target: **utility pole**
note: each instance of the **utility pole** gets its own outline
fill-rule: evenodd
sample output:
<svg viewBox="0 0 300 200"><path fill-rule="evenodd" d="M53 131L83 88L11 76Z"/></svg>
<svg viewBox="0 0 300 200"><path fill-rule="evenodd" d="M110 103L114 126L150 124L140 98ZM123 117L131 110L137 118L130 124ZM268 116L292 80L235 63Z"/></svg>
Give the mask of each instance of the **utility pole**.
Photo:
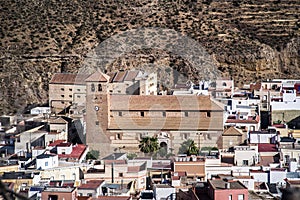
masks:
<svg viewBox="0 0 300 200"><path fill-rule="evenodd" d="M112 183L114 183L114 162L113 160L112 165L111 175L112 177Z"/></svg>
<svg viewBox="0 0 300 200"><path fill-rule="evenodd" d="M115 155L113 152L113 160L112 164L111 168L112 166L111 172L111 176L112 180L111 180L113 184L114 182L114 163L115 159Z"/></svg>

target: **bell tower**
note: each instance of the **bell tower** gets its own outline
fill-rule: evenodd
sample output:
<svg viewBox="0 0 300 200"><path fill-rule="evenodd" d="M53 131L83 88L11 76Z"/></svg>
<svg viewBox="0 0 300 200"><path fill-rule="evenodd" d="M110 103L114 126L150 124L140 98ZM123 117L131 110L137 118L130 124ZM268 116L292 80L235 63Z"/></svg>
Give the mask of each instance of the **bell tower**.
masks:
<svg viewBox="0 0 300 200"><path fill-rule="evenodd" d="M86 84L86 113L85 117L86 125L86 143L91 150L98 150L101 156L105 155L111 152L110 149L110 141L106 133L108 126L109 121L110 103L110 98L108 90L109 76L97 71L91 75L85 80Z"/></svg>

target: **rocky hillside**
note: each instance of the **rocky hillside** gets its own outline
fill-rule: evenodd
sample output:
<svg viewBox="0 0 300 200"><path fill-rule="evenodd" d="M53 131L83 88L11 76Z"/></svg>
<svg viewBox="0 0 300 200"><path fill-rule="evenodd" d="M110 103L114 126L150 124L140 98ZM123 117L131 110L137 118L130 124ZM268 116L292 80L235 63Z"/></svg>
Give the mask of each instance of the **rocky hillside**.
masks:
<svg viewBox="0 0 300 200"><path fill-rule="evenodd" d="M81 66L88 52L107 39L121 32L142 27L155 27L172 29L185 35L199 42L211 56L217 67L224 76L232 76L238 85L259 79L274 78L299 78L300 71L299 64L300 44L299 31L300 23L299 19L300 1L296 0L180 0L85 0L7 0L1 2L0 54L1 58L0 73L0 113L20 112L27 104L47 102L47 84L53 73L58 72L76 72ZM192 67L185 61L167 52L157 54L156 50L147 49L139 52L139 56L124 56L106 69L114 69L124 66L129 68L136 65L142 56L144 64L149 63L153 64L160 63L173 67L182 72L194 77L203 75Z"/></svg>

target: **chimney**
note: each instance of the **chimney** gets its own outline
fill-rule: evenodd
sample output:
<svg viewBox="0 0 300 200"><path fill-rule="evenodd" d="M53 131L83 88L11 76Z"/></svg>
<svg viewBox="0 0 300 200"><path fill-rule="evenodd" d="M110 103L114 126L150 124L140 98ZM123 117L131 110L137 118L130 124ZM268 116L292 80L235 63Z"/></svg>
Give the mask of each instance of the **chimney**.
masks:
<svg viewBox="0 0 300 200"><path fill-rule="evenodd" d="M227 182L225 184L225 189L230 189L230 184L231 183Z"/></svg>

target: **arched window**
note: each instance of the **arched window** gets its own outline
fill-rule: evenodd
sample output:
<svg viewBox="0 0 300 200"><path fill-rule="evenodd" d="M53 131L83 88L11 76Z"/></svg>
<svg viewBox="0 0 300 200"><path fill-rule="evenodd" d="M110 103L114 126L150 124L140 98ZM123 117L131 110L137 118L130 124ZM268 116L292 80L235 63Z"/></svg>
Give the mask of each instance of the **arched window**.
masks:
<svg viewBox="0 0 300 200"><path fill-rule="evenodd" d="M223 82L222 86L223 85L225 88L227 86L226 82Z"/></svg>
<svg viewBox="0 0 300 200"><path fill-rule="evenodd" d="M102 85L100 84L98 84L98 91L102 91Z"/></svg>
<svg viewBox="0 0 300 200"><path fill-rule="evenodd" d="M95 92L95 85L93 84L91 84L91 92Z"/></svg>

